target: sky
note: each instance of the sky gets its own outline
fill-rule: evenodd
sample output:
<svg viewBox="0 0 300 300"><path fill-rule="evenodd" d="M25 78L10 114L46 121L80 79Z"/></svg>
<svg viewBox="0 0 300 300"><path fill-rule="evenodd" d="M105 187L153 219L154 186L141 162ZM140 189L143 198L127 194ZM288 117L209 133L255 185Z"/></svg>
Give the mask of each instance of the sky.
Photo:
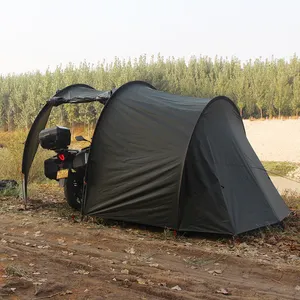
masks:
<svg viewBox="0 0 300 300"><path fill-rule="evenodd" d="M258 58L283 58L288 59L295 54L300 55L300 0L205 0L83 0L0 0L0 74L31 72L38 70L43 72L49 67L51 71L58 65L65 66L69 61L77 65L85 60L91 64L103 61L110 62L116 57L123 59L134 58L144 54L148 56L160 54L165 57L185 58L188 60L191 56L228 57L236 57L243 61Z"/></svg>

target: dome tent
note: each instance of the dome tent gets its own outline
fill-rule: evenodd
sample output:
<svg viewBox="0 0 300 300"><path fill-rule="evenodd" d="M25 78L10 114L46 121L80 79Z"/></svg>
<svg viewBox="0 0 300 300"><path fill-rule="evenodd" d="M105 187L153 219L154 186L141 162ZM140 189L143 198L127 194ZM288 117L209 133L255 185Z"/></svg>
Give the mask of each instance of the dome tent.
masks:
<svg viewBox="0 0 300 300"><path fill-rule="evenodd" d="M203 99L174 95L159 91L147 83L138 81L125 84L112 94L99 119L93 136L86 176L86 192L82 208L83 214L98 216L104 218L133 222L185 231L217 233L234 235L279 222L289 214L289 210L274 186L247 139L243 122L235 105L229 98L221 96L211 99Z"/></svg>
<svg viewBox="0 0 300 300"><path fill-rule="evenodd" d="M23 185L23 198L27 201L27 186L29 172L39 144L39 134L45 127L53 107L97 101L105 105L99 119L92 139L85 177L85 191L82 201L82 214L161 227L166 227L181 231L205 232L235 235L279 222L289 215L290 211L277 191L246 137L243 122L235 105L229 98L221 96L210 99L204 99L175 95L156 90L153 86L141 81L127 83L116 90L108 91L100 91L84 84L71 85L59 91L46 103L37 116L30 130L25 143L22 165Z"/></svg>

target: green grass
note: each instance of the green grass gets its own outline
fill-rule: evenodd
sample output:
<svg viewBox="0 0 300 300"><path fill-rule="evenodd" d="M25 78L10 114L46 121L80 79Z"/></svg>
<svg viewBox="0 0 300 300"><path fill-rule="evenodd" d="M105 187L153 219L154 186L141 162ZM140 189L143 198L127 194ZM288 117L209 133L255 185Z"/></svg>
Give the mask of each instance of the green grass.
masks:
<svg viewBox="0 0 300 300"><path fill-rule="evenodd" d="M9 187L9 186L3 190L0 191L0 198L1 196L4 197L17 197L21 195L21 188L20 186L14 187Z"/></svg>
<svg viewBox="0 0 300 300"><path fill-rule="evenodd" d="M18 266L10 265L6 267L5 270L6 275L16 277L23 277L27 274L25 270L24 270L20 267Z"/></svg>
<svg viewBox="0 0 300 300"><path fill-rule="evenodd" d="M269 174L269 175L278 176L282 176L284 177L288 175L288 173L295 171L299 166L298 164L290 162L285 162L267 161L263 161L262 163L264 167Z"/></svg>

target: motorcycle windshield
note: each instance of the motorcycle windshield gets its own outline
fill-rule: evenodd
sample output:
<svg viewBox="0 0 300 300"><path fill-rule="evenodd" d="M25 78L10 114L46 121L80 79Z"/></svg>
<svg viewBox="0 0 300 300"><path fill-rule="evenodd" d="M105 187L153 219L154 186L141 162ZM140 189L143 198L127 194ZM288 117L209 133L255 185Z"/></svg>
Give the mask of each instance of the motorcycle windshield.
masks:
<svg viewBox="0 0 300 300"><path fill-rule="evenodd" d="M53 107L53 103L47 102L41 110L34 121L26 140L23 152L22 167L22 188L23 198L26 202L27 198L27 193L28 177L31 166L38 148L39 144L39 133L45 128L49 118L49 116Z"/></svg>

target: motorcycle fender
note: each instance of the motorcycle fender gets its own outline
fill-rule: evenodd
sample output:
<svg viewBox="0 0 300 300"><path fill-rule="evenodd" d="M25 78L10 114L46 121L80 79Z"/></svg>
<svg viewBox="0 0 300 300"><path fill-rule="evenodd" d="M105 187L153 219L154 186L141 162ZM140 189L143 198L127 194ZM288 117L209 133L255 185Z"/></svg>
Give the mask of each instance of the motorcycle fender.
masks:
<svg viewBox="0 0 300 300"><path fill-rule="evenodd" d="M59 179L59 187L64 187L65 185L66 180L64 177L63 179Z"/></svg>

